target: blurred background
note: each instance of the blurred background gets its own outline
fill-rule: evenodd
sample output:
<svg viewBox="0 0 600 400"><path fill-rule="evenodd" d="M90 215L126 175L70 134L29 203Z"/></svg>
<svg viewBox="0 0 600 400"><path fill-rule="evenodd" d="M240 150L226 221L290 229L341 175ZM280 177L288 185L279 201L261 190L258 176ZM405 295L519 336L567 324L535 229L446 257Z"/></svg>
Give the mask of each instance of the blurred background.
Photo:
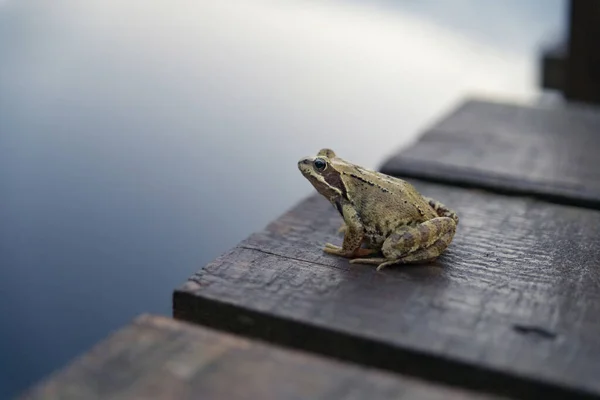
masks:
<svg viewBox="0 0 600 400"><path fill-rule="evenodd" d="M371 169L416 138L418 134L469 94L478 94L526 102L546 100L538 85L539 47L564 32L565 6L563 0L348 0L344 1L272 0L0 0L0 399L13 396L67 362L142 312L171 315L171 292L191 274L252 232L260 229L314 190L296 169L297 159L331 146L342 157Z"/></svg>

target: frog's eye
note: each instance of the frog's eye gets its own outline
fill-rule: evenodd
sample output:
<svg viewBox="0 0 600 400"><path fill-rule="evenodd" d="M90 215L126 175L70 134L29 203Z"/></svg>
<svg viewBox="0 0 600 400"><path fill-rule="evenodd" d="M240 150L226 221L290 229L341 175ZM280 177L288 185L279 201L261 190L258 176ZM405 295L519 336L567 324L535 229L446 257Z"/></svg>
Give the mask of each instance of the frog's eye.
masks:
<svg viewBox="0 0 600 400"><path fill-rule="evenodd" d="M326 161L321 158L318 158L314 160L314 165L315 169L319 171L323 171L325 169L327 165Z"/></svg>

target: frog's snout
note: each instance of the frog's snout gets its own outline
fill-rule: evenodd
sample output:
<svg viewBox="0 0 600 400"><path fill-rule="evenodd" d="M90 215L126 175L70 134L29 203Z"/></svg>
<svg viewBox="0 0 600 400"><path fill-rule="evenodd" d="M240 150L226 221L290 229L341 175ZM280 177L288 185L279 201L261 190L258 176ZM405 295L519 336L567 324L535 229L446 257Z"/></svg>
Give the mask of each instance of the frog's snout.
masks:
<svg viewBox="0 0 600 400"><path fill-rule="evenodd" d="M305 172L311 164L311 160L308 158L304 158L298 161L298 167L300 171Z"/></svg>

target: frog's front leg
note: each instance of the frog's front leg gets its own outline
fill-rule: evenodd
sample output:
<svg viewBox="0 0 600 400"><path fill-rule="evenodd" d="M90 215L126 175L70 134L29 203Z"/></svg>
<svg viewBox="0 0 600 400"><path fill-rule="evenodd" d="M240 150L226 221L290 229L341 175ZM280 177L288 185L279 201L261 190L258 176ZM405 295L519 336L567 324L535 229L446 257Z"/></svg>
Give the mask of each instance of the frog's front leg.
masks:
<svg viewBox="0 0 600 400"><path fill-rule="evenodd" d="M436 258L448 247L454 236L456 229L456 225L455 220L450 217L439 217L424 222L414 226L404 226L399 228L397 232L389 236L385 241L382 247L383 258L378 258L354 259L350 261L353 263L378 264L377 271L389 265L422 262L432 260Z"/></svg>
<svg viewBox="0 0 600 400"><path fill-rule="evenodd" d="M341 205L342 213L345 223L341 229L339 230L344 232L344 239L341 247L328 243L325 244L324 252L331 254L349 258L366 256L372 254L376 250L361 248L364 237L364 228L356 212L353 207Z"/></svg>

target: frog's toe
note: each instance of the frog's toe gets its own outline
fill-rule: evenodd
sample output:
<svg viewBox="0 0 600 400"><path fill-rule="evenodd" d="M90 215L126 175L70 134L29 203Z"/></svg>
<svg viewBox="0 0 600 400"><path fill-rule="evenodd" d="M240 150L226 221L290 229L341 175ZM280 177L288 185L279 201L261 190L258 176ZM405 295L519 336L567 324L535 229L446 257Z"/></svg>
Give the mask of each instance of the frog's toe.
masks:
<svg viewBox="0 0 600 400"><path fill-rule="evenodd" d="M329 254L341 256L347 256L345 251L341 247L328 243L326 243L324 249L323 247L323 251Z"/></svg>
<svg viewBox="0 0 600 400"><path fill-rule="evenodd" d="M403 260L399 259L397 260L388 260L378 265L377 269L375 270L379 271L384 268L391 265L398 264L402 264L404 263Z"/></svg>
<svg viewBox="0 0 600 400"><path fill-rule="evenodd" d="M355 258L351 260L350 259L350 263L355 264L368 264L377 265L387 260L384 258Z"/></svg>

